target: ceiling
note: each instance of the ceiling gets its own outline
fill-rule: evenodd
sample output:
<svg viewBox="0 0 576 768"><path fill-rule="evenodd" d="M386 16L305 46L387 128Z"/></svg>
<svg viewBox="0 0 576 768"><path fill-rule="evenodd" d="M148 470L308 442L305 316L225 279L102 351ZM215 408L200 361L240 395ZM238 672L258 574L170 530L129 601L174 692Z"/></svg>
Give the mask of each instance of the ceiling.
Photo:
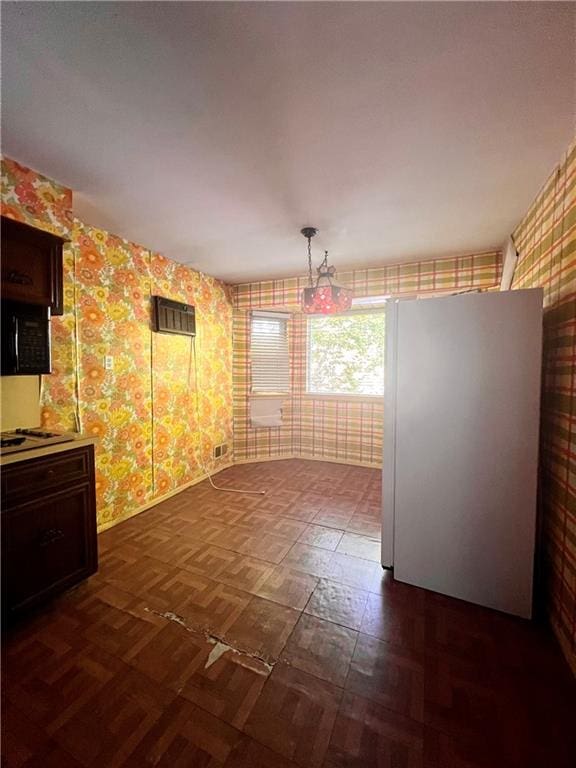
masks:
<svg viewBox="0 0 576 768"><path fill-rule="evenodd" d="M312 247L316 262L325 248L338 268L373 265L472 252L500 246L521 217L575 133L575 6L571 3L320 3L4 2L2 9L3 153L73 188L78 217L229 282L297 274L306 271L306 243L298 231L308 223L321 229Z"/></svg>

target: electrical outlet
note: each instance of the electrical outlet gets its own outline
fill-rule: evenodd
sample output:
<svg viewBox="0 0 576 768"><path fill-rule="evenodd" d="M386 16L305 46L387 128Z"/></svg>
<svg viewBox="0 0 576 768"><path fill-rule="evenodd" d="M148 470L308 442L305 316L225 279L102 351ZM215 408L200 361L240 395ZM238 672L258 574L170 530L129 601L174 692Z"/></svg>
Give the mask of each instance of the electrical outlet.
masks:
<svg viewBox="0 0 576 768"><path fill-rule="evenodd" d="M104 362L104 366L106 370L113 370L114 366L114 360L113 356L105 356Z"/></svg>

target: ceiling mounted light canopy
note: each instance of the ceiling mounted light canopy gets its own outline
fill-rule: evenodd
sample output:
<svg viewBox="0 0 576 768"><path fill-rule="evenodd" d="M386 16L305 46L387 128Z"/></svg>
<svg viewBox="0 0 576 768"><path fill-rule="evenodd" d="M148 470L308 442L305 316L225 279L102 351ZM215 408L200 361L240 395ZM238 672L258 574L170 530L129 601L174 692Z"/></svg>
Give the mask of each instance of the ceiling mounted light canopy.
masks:
<svg viewBox="0 0 576 768"><path fill-rule="evenodd" d="M334 266L328 265L328 251L325 251L324 259L317 269L317 276L314 280L312 271L311 240L319 231L313 227L304 227L300 232L308 241L309 286L302 291L302 312L309 314L332 314L344 311L351 307L353 295L352 290L335 285L332 281L336 271Z"/></svg>

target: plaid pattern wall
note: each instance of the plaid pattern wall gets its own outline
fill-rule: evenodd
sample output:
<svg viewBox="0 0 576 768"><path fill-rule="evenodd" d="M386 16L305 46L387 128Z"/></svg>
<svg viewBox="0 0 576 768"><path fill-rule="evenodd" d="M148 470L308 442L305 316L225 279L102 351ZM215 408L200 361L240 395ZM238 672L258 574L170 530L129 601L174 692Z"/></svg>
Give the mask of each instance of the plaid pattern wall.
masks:
<svg viewBox="0 0 576 768"><path fill-rule="evenodd" d="M301 291L307 284L306 276L286 279L235 285L234 338L234 450L236 460L268 459L292 456L314 458L380 467L382 454L383 400L376 398L325 399L306 396L306 317L298 311ZM407 264L342 272L337 275L340 284L353 288L355 296L393 295L397 296L435 294L480 288L493 289L499 285L501 270L501 254L498 250L480 254ZM250 323L250 310L261 308L289 309L294 312L289 328L291 390L283 405L283 427L254 429L250 425L249 411L250 389L249 341Z"/></svg>
<svg viewBox="0 0 576 768"><path fill-rule="evenodd" d="M498 283L501 269L501 252L497 250L482 253L420 262L390 265L378 268L370 268L338 272L337 282L346 287L352 288L356 297L383 295L415 295L453 292L463 290L492 287ZM308 276L241 284L235 286L235 307L240 311L274 306L299 308L302 289L308 285Z"/></svg>
<svg viewBox="0 0 576 768"><path fill-rule="evenodd" d="M544 337L540 495L543 532L542 572L546 608L551 622L572 668L576 672L576 141L550 177L513 236L519 256L512 288L542 287L544 291Z"/></svg>

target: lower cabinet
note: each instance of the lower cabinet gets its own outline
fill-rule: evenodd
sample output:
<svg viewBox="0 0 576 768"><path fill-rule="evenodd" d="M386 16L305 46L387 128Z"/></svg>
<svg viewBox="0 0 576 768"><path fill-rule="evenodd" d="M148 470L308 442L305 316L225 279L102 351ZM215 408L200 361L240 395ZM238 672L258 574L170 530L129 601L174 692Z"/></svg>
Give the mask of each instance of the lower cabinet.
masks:
<svg viewBox="0 0 576 768"><path fill-rule="evenodd" d="M2 600L4 617L8 618L85 579L97 570L96 510L95 502L93 446L89 445L57 454L10 464L2 470Z"/></svg>

